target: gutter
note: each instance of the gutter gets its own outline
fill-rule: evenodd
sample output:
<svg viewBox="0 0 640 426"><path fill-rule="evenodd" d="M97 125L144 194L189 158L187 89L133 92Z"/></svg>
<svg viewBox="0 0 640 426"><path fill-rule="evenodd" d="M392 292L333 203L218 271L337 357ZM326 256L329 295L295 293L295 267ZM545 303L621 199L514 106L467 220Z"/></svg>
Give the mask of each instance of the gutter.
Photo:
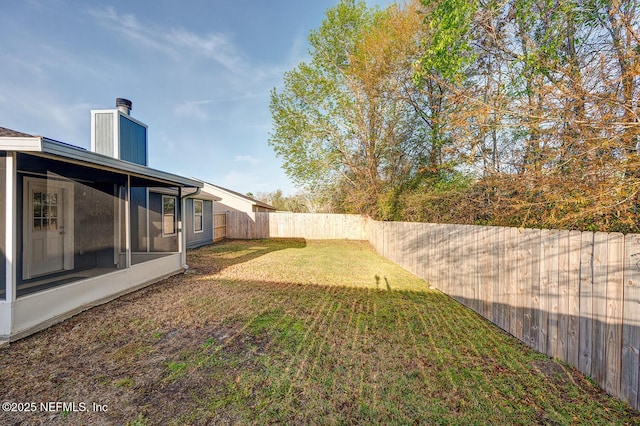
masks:
<svg viewBox="0 0 640 426"><path fill-rule="evenodd" d="M191 196L194 196L200 194L202 188L201 187L197 187L195 192L183 195L181 198L181 200L183 200Z"/></svg>

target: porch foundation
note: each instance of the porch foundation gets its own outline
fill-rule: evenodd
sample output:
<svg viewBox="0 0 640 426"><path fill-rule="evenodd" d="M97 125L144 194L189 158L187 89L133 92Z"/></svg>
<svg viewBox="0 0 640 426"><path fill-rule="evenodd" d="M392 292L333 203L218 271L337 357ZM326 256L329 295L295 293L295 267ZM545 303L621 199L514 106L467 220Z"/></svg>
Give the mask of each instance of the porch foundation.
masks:
<svg viewBox="0 0 640 426"><path fill-rule="evenodd" d="M19 339L53 325L90 308L110 301L120 296L137 290L183 271L180 253L174 253L120 270L31 294L19 298L12 303L6 302L0 302L0 323L3 327L0 331L0 344Z"/></svg>

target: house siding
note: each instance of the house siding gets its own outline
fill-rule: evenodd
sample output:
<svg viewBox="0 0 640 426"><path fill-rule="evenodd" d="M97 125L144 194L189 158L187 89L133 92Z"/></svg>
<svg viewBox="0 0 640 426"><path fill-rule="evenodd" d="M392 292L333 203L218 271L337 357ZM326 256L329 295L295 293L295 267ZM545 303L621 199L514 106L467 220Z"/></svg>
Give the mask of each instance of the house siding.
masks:
<svg viewBox="0 0 640 426"><path fill-rule="evenodd" d="M177 252L179 247L178 240L178 233L170 236L163 236L162 231L162 198L163 194L153 192L149 192L149 219L150 223L149 230L150 235L149 236L151 245L150 250L153 252ZM177 196L176 199L176 217L180 217L180 203Z"/></svg>
<svg viewBox="0 0 640 426"><path fill-rule="evenodd" d="M184 232L185 232L187 248L193 248L212 243L213 241L213 202L208 200L203 200L203 231L196 233L194 230L194 199L188 198L185 203L185 210L183 220L185 227Z"/></svg>
<svg viewBox="0 0 640 426"><path fill-rule="evenodd" d="M95 152L113 157L114 155L114 146L115 142L114 131L114 118L115 114L112 112L107 113L95 113Z"/></svg>
<svg viewBox="0 0 640 426"><path fill-rule="evenodd" d="M147 165L147 129L143 126L127 118L126 116L120 115L119 119L120 137L120 159L142 165Z"/></svg>

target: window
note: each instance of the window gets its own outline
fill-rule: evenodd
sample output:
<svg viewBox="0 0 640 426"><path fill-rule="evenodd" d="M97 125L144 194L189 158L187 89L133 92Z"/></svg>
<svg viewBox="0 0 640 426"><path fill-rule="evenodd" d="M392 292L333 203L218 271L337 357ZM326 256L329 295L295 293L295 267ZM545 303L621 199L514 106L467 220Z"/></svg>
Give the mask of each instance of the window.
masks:
<svg viewBox="0 0 640 426"><path fill-rule="evenodd" d="M58 192L50 192L33 191L33 216L34 222L33 227L33 231L47 231L52 230L54 231L58 229Z"/></svg>
<svg viewBox="0 0 640 426"><path fill-rule="evenodd" d="M194 214L194 232L203 232L203 200L193 200Z"/></svg>
<svg viewBox="0 0 640 426"><path fill-rule="evenodd" d="M176 207L175 205L176 201L175 197L163 196L162 199L162 204L163 236L172 235L176 234Z"/></svg>

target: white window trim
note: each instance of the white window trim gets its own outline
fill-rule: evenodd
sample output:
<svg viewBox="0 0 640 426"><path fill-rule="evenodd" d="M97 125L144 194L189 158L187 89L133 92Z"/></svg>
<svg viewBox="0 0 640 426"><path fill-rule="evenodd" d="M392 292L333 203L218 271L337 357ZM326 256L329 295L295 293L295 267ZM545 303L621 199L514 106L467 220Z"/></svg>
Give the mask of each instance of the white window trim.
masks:
<svg viewBox="0 0 640 426"><path fill-rule="evenodd" d="M177 216L176 211L177 208L176 197L172 196L162 195L162 207L161 209L162 213L161 217L162 231L162 237L174 237L177 233L177 227L176 220ZM173 221L173 225L174 233L165 233L164 221L165 219L165 199L172 199L174 202Z"/></svg>
<svg viewBox="0 0 640 426"><path fill-rule="evenodd" d="M193 232L197 234L198 233L203 233L204 231L204 201L202 200L198 200L194 199L193 202ZM197 216L196 211L196 203L200 203L201 207L201 212L199 215L201 219L200 221L201 229L199 230L196 229L196 224L198 223L196 220Z"/></svg>

